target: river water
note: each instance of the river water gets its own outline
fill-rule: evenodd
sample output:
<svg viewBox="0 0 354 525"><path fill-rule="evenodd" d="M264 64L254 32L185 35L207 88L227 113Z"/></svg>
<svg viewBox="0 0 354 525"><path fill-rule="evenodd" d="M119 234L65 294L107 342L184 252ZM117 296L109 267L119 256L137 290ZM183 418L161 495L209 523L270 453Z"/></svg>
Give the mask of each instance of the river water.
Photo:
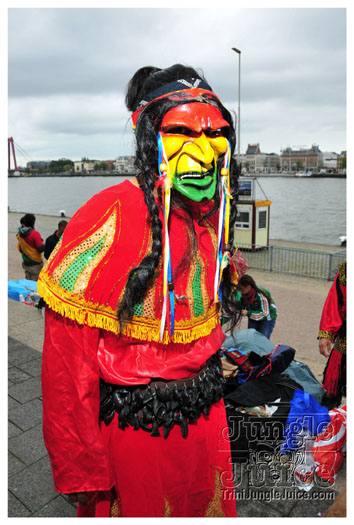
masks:
<svg viewBox="0 0 354 525"><path fill-rule="evenodd" d="M302 242L336 245L340 244L338 237L346 234L346 179L304 177L300 178L270 177L263 177L255 180L256 194L256 199L261 200L266 198L272 201L270 212L270 238ZM103 177L98 176L86 177L21 177L8 179L8 205L10 211L59 216L62 209L67 217L72 216L76 210L98 191L123 181L125 177Z"/></svg>

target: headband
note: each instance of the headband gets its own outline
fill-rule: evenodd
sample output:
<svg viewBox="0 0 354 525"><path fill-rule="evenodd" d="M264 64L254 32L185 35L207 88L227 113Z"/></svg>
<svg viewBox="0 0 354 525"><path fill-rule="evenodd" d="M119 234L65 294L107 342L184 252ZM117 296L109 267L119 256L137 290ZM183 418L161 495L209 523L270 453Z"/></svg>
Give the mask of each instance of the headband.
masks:
<svg viewBox="0 0 354 525"><path fill-rule="evenodd" d="M140 101L135 112L132 114L133 128L135 128L140 113L153 101L169 96L172 100L180 100L184 98L191 98L189 97L197 98L199 97L201 102L206 102L205 98L210 98L210 102L214 98L218 98L212 90L212 88L204 81L200 79L195 79L181 79L163 86L146 95L144 99ZM202 99L202 95L204 95L204 99Z"/></svg>

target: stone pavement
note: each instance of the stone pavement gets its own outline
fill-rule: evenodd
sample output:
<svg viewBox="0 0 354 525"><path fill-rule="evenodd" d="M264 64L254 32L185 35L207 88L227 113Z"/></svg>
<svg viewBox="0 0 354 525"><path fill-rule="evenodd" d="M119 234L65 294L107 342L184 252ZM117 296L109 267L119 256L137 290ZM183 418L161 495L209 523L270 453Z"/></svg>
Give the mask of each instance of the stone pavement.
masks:
<svg viewBox="0 0 354 525"><path fill-rule="evenodd" d="M9 336L8 373L9 380L8 395L8 435L9 439L8 466L8 517L73 517L77 514L74 506L67 502L65 497L56 493L54 487L49 459L44 444L42 434L42 410L40 374L41 370L41 353ZM39 317L38 324L41 325L43 321ZM20 304L21 308L31 308ZM40 317L40 313L35 310L36 314Z"/></svg>
<svg viewBox="0 0 354 525"><path fill-rule="evenodd" d="M9 441L8 464L8 517L74 517L76 513L75 506L69 503L66 497L55 492L48 458L42 436L42 409L40 376L44 321L38 309L8 300L9 339L8 352L8 433ZM248 464L236 464L236 492L226 496L236 498L239 517L315 517L321 515L330 506L334 497L345 484L346 476L345 465L340 471L334 486L327 489L316 485L308 494L294 489L286 474L290 469L284 469L271 457L265 460L261 471L259 458L250 458ZM250 271L258 283L270 289L278 305L280 314L274 333L273 341L294 346L297 351L296 358L307 363L320 380L324 364L319 356L316 346L316 335L321 309L331 283L314 279L299 278L289 275ZM9 279L24 278L14 237L21 214L9 213ZM60 218L38 216L36 226L44 238L54 231ZM263 471L264 479L260 477Z"/></svg>

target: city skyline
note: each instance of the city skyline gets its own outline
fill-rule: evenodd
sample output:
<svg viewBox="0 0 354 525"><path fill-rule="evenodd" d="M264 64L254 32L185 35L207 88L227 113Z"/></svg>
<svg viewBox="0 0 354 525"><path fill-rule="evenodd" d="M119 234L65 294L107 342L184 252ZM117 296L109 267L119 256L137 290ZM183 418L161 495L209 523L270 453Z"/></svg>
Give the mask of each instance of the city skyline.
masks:
<svg viewBox="0 0 354 525"><path fill-rule="evenodd" d="M111 161L122 159L126 157L134 159L134 154L125 154L123 155L119 155L108 158L97 159L89 155L82 155L80 158L58 157L58 159L32 159L26 163L34 162L49 162L55 160L63 160L63 159L74 162L78 162L86 160L90 162ZM260 147L260 151L259 153L267 155L274 155L281 156L282 150L279 151L267 152ZM240 151L240 154L243 158L247 153L249 146L262 146L258 143L247 144L244 151ZM339 152L335 152L332 150L322 151L319 145L315 144L317 146L318 146L321 153L336 153L339 157L341 153L346 152L346 149ZM289 147L294 151L310 150L313 145L309 146L301 145L298 150L296 150L290 146ZM236 150L233 157L237 158L237 152ZM284 151L288 148L283 148ZM18 166L21 167L26 167L24 166Z"/></svg>
<svg viewBox="0 0 354 525"><path fill-rule="evenodd" d="M125 86L135 70L148 64L164 68L178 61L202 69L207 79L226 107L234 113L238 111L238 55L230 49L235 46L241 50L241 130L240 153L245 153L248 144L258 143L265 153L279 153L288 146L295 149L317 143L322 152L332 151L339 154L346 148L346 9L326 8L180 9L164 8L66 9L66 8L9 9L8 132L26 155L17 158L20 165L31 160L67 158L75 160L87 157L103 160L134 154L134 140L128 111L124 107Z"/></svg>

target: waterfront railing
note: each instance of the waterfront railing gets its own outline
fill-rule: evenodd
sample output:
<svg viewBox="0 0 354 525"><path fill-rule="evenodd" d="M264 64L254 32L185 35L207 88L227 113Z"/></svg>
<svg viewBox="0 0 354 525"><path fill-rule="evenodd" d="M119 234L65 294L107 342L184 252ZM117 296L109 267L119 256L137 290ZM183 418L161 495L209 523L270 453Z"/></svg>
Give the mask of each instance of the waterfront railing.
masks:
<svg viewBox="0 0 354 525"><path fill-rule="evenodd" d="M344 249L331 253L327 252L272 245L266 246L260 246L248 244L237 244L251 269L256 269L286 273L329 280L333 280L338 270L339 266L346 258L346 250Z"/></svg>

